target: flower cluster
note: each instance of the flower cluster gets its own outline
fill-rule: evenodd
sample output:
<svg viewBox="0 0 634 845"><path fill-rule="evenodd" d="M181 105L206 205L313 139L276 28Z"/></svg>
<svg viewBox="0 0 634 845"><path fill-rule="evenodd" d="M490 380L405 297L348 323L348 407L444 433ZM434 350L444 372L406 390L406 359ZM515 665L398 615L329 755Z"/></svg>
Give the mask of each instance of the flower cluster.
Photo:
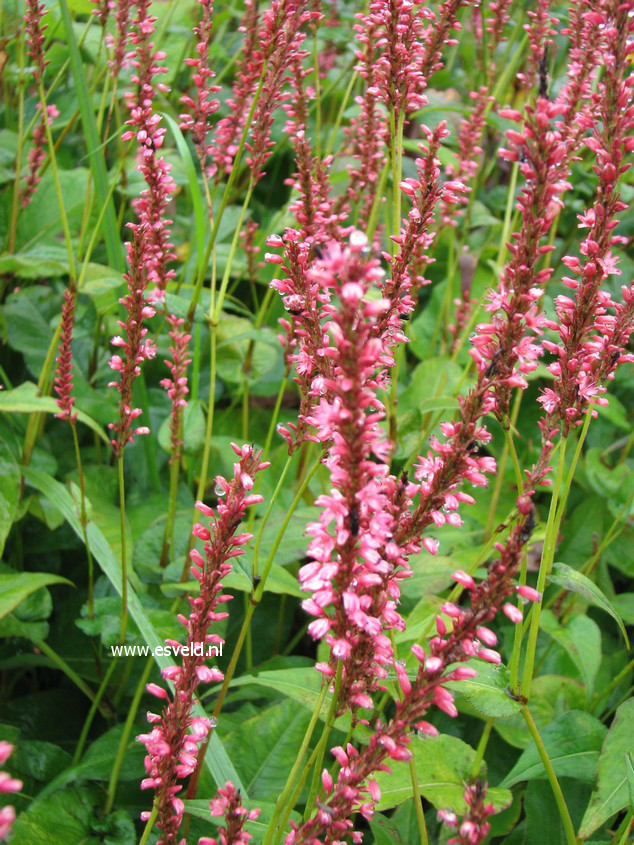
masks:
<svg viewBox="0 0 634 845"><path fill-rule="evenodd" d="M148 720L153 726L150 732L137 738L146 746L145 766L147 775L141 784L142 788L156 790L155 805L158 811L157 824L162 833L160 845L178 845L178 833L184 812L184 802L177 796L182 789L180 781L195 772L197 748L214 726L210 719L192 715L195 692L199 685L222 681L223 676L220 670L207 664L205 656L198 653L195 644L219 645L222 641L218 635L209 633L210 624L226 618L228 614L217 609L230 600L231 596L223 594L223 580L232 569L232 560L243 554L243 547L252 537L248 533L235 533L248 507L263 501L261 496L250 492L254 486L256 474L268 466L251 447L231 444L238 458L231 482L217 476L216 487L219 496L216 511L199 501L196 506L209 524L196 523L192 534L203 542L203 553L194 548L190 552L192 574L200 585L199 595L189 598L190 616L178 615L187 632L187 650L183 654L181 663L162 670L162 675L173 687L172 695L161 685L149 683L146 689L159 700L167 703L160 714L148 713ZM176 653L182 652L184 645L174 640L166 640ZM141 818L150 818L148 811Z"/></svg>
<svg viewBox="0 0 634 845"><path fill-rule="evenodd" d="M41 105L39 102L37 106L40 117L34 127L32 145L28 157L29 172L21 194L21 205L23 209L31 203L33 196L41 179L39 172L45 157L44 148L46 141L46 120L50 126L53 120L59 116L59 111L55 105L47 105L45 117L42 113Z"/></svg>
<svg viewBox="0 0 634 845"><path fill-rule="evenodd" d="M234 158L238 150L240 135L246 124L253 98L255 94L264 64L264 53L259 47L260 40L258 27L259 7L257 0L245 0L243 18L239 31L246 34L236 66L236 73L232 95L227 101L228 114L220 119L216 125L212 144L209 153L212 159L210 174L218 179L231 171Z"/></svg>
<svg viewBox="0 0 634 845"><path fill-rule="evenodd" d="M58 396L57 404L61 411L56 416L74 423L77 415L73 413L74 399L72 395L73 382L72 369L72 343L75 309L75 296L71 290L67 288L64 292L64 301L62 309L61 326L61 340L56 364L55 391Z"/></svg>
<svg viewBox="0 0 634 845"><path fill-rule="evenodd" d="M16 816L14 808L9 804L0 809L0 840L5 840L8 836ZM20 792L23 787L22 781L11 777L7 772L2 771L0 774L0 794L9 794ZM0 741L0 767L4 764L12 753L14 748L11 744L5 741Z"/></svg>
<svg viewBox="0 0 634 845"><path fill-rule="evenodd" d="M106 34L105 43L111 50L111 57L109 62L111 74L114 79L118 78L119 74L125 63L127 58L127 49L130 36L130 19L133 5L133 0L117 0L115 7L115 32L114 36L109 33ZM101 17L102 25L105 25Z"/></svg>
<svg viewBox="0 0 634 845"><path fill-rule="evenodd" d="M434 735L438 732L424 717L432 704L451 716L457 715L452 693L444 685L449 681L473 677L477 672L471 666L459 665L475 657L489 662L500 663L500 654L494 649L496 638L489 625L500 607L518 609L504 601L516 592L530 600L538 599L538 593L526 587L515 587L513 579L519 567L525 543L530 535L529 516L520 515L504 545L498 544L499 559L490 567L487 577L477 585L467 573L457 572L454 577L466 587L470 600L468 608L445 602L437 621L437 636L430 641L428 653L418 644L411 648L418 665L413 681L404 665L395 662L394 667L402 696L396 704L396 713L388 723L378 721L367 745L360 751L349 743L345 749L339 746L331 750L340 767L336 782L325 769L322 779L324 798L318 799L316 812L299 826L293 823L284 845L315 845L322 841L339 841L349 835L353 842L361 842L362 834L355 830L351 817L356 811L366 818L373 818L374 804L380 797L380 789L371 776L378 771L389 771L388 761L410 760L411 730ZM519 622L521 615L512 619Z"/></svg>
<svg viewBox="0 0 634 845"><path fill-rule="evenodd" d="M487 785L477 780L476 783L465 785L464 798L467 808L467 812L461 822L455 813L444 811L438 812L438 818L450 827L456 829L456 835L448 840L449 845L478 845L487 837L491 826L487 819L496 812L493 805L486 802Z"/></svg>
<svg viewBox="0 0 634 845"><path fill-rule="evenodd" d="M362 47L354 52L358 61L355 70L365 82L365 91L363 96L359 95L354 99L360 108L360 116L351 120L350 125L343 130L350 146L350 150L354 163L348 166L349 183L345 197L347 205L359 205L359 221L367 225L376 200L380 171L383 165L384 150L388 140L388 127L385 113L381 106L380 92L377 87L376 64L379 25L373 18L357 13L358 23L354 24L355 37Z"/></svg>
<svg viewBox="0 0 634 845"><path fill-rule="evenodd" d="M229 780L224 787L219 788L216 796L210 801L210 810L212 817L223 817L226 825L219 828L218 838L203 837L198 840L198 845L247 845L253 838L244 828L244 823L257 820L260 814L260 810L256 809L249 811L241 805L241 794Z"/></svg>
<svg viewBox="0 0 634 845"><path fill-rule="evenodd" d="M33 60L33 79L37 85L42 81L45 69L49 63L45 58L44 46L46 25L41 22L47 11L47 6L39 0L26 0L24 18L26 33L26 39L29 57Z"/></svg>
<svg viewBox="0 0 634 845"><path fill-rule="evenodd" d="M133 442L134 435L144 435L149 433L148 426L135 426L135 421L142 413L141 408L132 408L132 394L134 381L139 377L143 361L156 355L156 346L147 336L148 331L142 322L154 316L155 312L146 295L148 279L144 259L146 252L146 226L139 224L128 224L133 233L133 241L126 244L129 268L125 278L128 284L128 294L119 300L126 313L126 320L117 322L126 335L113 337L111 342L114 347L121 350L122 354L113 354L108 362L111 369L120 374L119 380L110 381L109 386L117 388L120 394L118 420L109 424L109 428L115 435L111 442L116 455L120 456L128 443Z"/></svg>
<svg viewBox="0 0 634 845"><path fill-rule="evenodd" d="M570 427L580 423L584 408L590 400L599 405L608 401L600 396L606 391L599 376L600 355L616 364L624 344L611 342L609 353L603 346L616 325L616 318L608 312L617 305L603 285L609 275L621 273L611 247L624 242L623 238L614 234L618 221L616 215L628 209L618 190L619 179L629 168L624 155L634 150L634 140L630 134L634 123L634 107L631 101L631 91L634 78L630 73L627 60L628 40L628 19L624 3L608 33L610 61L606 63L605 73L594 101L600 119L587 143L596 159L594 169L599 181L593 206L578 216L580 227L588 230L580 245L580 257L569 255L562 259L570 275L564 276L563 282L573 293L573 297L559 295L555 301L558 320L549 326L559 333L559 343L544 339L541 346L558 357L548 368L554 377L553 386L545 389L539 400L548 414L556 413L562 422L564 435L568 433ZM602 374L603 378L610 376L607 371Z"/></svg>
<svg viewBox="0 0 634 845"><path fill-rule="evenodd" d="M209 53L212 31L213 0L199 0L202 10L201 20L194 30L196 37L196 58L187 58L184 62L194 70L193 79L196 90L195 99L189 96L181 96L181 102L190 110L191 114L180 114L180 129L191 130L193 139L201 166L205 171L207 159L213 147L206 141L210 129L209 118L219 109L219 100L211 98L213 94L219 91L220 87L211 83L215 75L211 69Z"/></svg>
<svg viewBox="0 0 634 845"><path fill-rule="evenodd" d="M188 357L188 347L192 336L183 330L185 320L170 314L166 319L172 329L169 334L173 344L169 350L172 357L172 361L166 360L165 364L171 370L171 378L165 378L161 380L161 386L167 390L171 403L170 426L171 452L170 462L179 461L182 447L181 432L181 421L183 409L187 405L186 398L188 392L187 367L192 360Z"/></svg>
<svg viewBox="0 0 634 845"><path fill-rule="evenodd" d="M402 320L409 318L416 304L415 296L419 289L430 282L423 276L424 268L434 260L428 255L436 233L431 230L435 211L440 203L446 208L455 206L466 189L462 183L456 180L442 182L440 178L440 163L437 156L442 140L449 135L446 122L441 120L433 131L423 124L421 130L428 140L420 145L422 157L416 158L417 178L406 178L399 186L400 190L411 199L412 205L404 225L399 233L392 235L391 240L398 245L399 249L395 256L383 255L391 270L380 292L390 303L378 325L379 334L390 331L395 341L408 342L402 332Z"/></svg>
<svg viewBox="0 0 634 845"><path fill-rule="evenodd" d="M331 186L326 172L332 161L332 156L322 160L313 155L311 144L308 135L308 100L312 93L312 89L305 90L304 79L310 73L303 66L302 62L309 55L304 51L296 51L291 63L291 98L283 105L288 117L285 132L291 138L295 154L297 173L285 182L298 191L298 199L292 203L289 210L295 216L304 240L310 243L318 243L343 236L330 194Z"/></svg>
<svg viewBox="0 0 634 845"><path fill-rule="evenodd" d="M134 206L140 224L145 227L143 242L144 250L143 258L144 272L148 283L155 286L151 298L162 300L168 283L174 276L174 270L167 270L167 264L174 259L173 246L170 241L170 220L164 215L176 185L170 175L171 167L158 153L163 144L166 129L160 126L161 116L154 112L152 106L157 90L165 92L169 90L163 83L155 83L154 77L165 73L167 69L159 63L165 58L165 52L153 50L152 36L156 19L149 12L150 0L137 0L137 13L130 38L134 49L126 54L126 60L133 68L132 80L137 90L124 94L131 114L125 124L129 127L122 135L123 140L136 139L139 146L138 169L145 179L146 187L135 201Z"/></svg>
<svg viewBox="0 0 634 845"><path fill-rule="evenodd" d="M246 146L248 152L247 161L253 181L256 182L264 176L264 167L271 154L271 148L275 145L270 137L275 111L285 97L284 87L287 73L299 51L305 37L301 29L303 25L316 17L318 13L307 10L303 0L273 0L271 7L264 13L262 31L260 35L260 48L267 60L263 72L260 95L254 110L249 141Z"/></svg>
<svg viewBox="0 0 634 845"><path fill-rule="evenodd" d="M308 628L312 637L328 641L334 661L347 661L359 645L363 632L370 635L374 648L361 672L344 676L345 700L354 709L371 705L365 690L376 671L383 678L392 655L389 640L382 632L384 627L403 626L394 604L398 587L382 608L382 620L373 615L371 591L401 564L399 548L389 543L394 529L382 483L388 471L389 447L378 424L385 413L375 393L386 365L382 340L371 337L376 318L388 305L386 300L367 301L368 288L376 282L377 268L361 256L366 240L358 231L351 236L349 246L343 250L333 242L324 256L316 261L309 274L328 300L335 295L341 306L325 305L324 345L321 350L331 363L331 375L319 379L323 393L307 419L321 442L331 444L324 462L330 471L332 493L318 497L316 504L322 508L320 520L306 527L311 540L308 550L310 561L299 572L301 588L313 594L302 606L315 619ZM316 667L329 676L335 673L332 663Z"/></svg>

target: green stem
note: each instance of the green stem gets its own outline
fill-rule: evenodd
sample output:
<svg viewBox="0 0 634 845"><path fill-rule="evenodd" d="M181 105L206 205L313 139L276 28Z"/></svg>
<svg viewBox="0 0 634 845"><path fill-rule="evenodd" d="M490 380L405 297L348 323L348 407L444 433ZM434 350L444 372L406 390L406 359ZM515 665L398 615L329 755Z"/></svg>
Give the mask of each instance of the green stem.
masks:
<svg viewBox="0 0 634 845"><path fill-rule="evenodd" d="M561 523L567 502L568 497L578 462L587 434L592 415L593 407L591 403L586 413L582 429L578 439L573 458L564 486L563 491L560 496L557 517L558 526Z"/></svg>
<svg viewBox="0 0 634 845"><path fill-rule="evenodd" d="M471 770L471 774L473 778L477 777L480 771L486 749L491 733L494 722L494 718L487 718L476 752L476 755Z"/></svg>
<svg viewBox="0 0 634 845"><path fill-rule="evenodd" d="M180 468L180 458L175 449L170 466L169 503L162 549L160 561L160 565L163 569L167 566L173 546L174 527Z"/></svg>
<svg viewBox="0 0 634 845"><path fill-rule="evenodd" d="M593 708L603 699L609 697L613 690L617 688L622 681L631 673L634 668L634 659L632 659L615 677L606 687L601 690L594 693L593 702Z"/></svg>
<svg viewBox="0 0 634 845"><path fill-rule="evenodd" d="M128 584L126 550L126 531L125 508L124 453L122 449L117 461L118 469L119 503L120 517L121 567L122 588L121 592L122 608L120 636L120 642L125 643L127 627L128 611Z"/></svg>
<svg viewBox="0 0 634 845"><path fill-rule="evenodd" d="M292 768L288 776L285 784L276 802L273 814L266 831L265 836L263 841L263 845L270 843L283 807L284 807L299 771L303 764L306 753L316 725L320 715L322 706L328 692L329 682L325 680L322 685L321 691L316 703L309 723L306 730L299 750Z"/></svg>
<svg viewBox="0 0 634 845"><path fill-rule="evenodd" d="M422 802L418 781L415 759L412 756L409 761L409 767L413 793L413 797L419 835L420 845L429 845L429 842Z"/></svg>
<svg viewBox="0 0 634 845"><path fill-rule="evenodd" d="M113 807L118 783L129 740L145 687L154 663L154 657L150 657L147 662L140 678L127 714L126 719L115 757L111 774L108 785L107 795L104 814L108 815Z"/></svg>
<svg viewBox="0 0 634 845"><path fill-rule="evenodd" d="M37 648L53 662L55 666L67 676L78 688L83 693L93 702L95 699L95 695L88 685L84 681L54 649L43 640L33 640L33 644Z"/></svg>
<svg viewBox="0 0 634 845"><path fill-rule="evenodd" d="M72 765L77 765L80 759L95 715L107 688L109 682L117 663L117 657L111 661L98 689L82 728L78 742L73 756Z"/></svg>
<svg viewBox="0 0 634 845"><path fill-rule="evenodd" d="M267 508L262 518L254 546L252 577L254 583L259 576L258 569L259 555L262 538L271 513L275 503L283 486L293 460L293 456L289 454L275 489L269 500Z"/></svg>
<svg viewBox="0 0 634 845"><path fill-rule="evenodd" d="M42 113L42 119L44 124L49 150L53 178L66 246L69 268L69 285L72 291L76 289L76 277L75 264L71 236L65 208L53 138L47 111L45 95L41 78L38 83L38 90Z"/></svg>
<svg viewBox="0 0 634 845"><path fill-rule="evenodd" d="M321 774L322 765L327 743L334 724L337 707L339 703L339 695L343 671L343 662L338 660L334 688L327 718L317 748L318 748L315 766L313 773L313 781L304 813L304 821L309 818L313 810L317 796Z"/></svg>
<svg viewBox="0 0 634 845"><path fill-rule="evenodd" d="M94 565L87 534L87 519L85 485L83 469L77 433L76 422L72 421L71 426L78 472L81 502L80 507L80 517L83 539L86 551L88 563L88 610L90 619L94 616L94 599L93 595Z"/></svg>
<svg viewBox="0 0 634 845"><path fill-rule="evenodd" d="M632 810L629 810L616 833L613 841L618 845L627 845L632 827L632 824L634 820L634 814Z"/></svg>
<svg viewBox="0 0 634 845"><path fill-rule="evenodd" d="M565 799L553 767L537 727L529 710L527 705L522 708L522 714L524 718L535 743L540 757L542 761L556 801L564 828L566 838L568 845L577 845L574 828L566 803Z"/></svg>
<svg viewBox="0 0 634 845"><path fill-rule="evenodd" d="M152 810L150 816L147 821L141 838L138 845L146 845L158 815L158 807L155 801L153 805Z"/></svg>
<svg viewBox="0 0 634 845"><path fill-rule="evenodd" d="M532 605L530 627L525 660L522 684L522 693L525 698L529 699L534 668L536 649L543 598L547 577L550 572L554 557L561 514L557 520L557 511L559 496L562 486L567 444L567 439L562 439L558 461L557 474L550 506L542 555L537 582L537 589L540 594L540 599Z"/></svg>

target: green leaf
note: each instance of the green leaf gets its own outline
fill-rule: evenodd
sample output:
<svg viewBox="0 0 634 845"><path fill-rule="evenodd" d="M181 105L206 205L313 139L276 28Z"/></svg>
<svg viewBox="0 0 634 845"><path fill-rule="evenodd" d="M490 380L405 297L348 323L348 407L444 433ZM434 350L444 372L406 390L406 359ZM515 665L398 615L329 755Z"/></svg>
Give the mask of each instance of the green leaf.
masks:
<svg viewBox="0 0 634 845"><path fill-rule="evenodd" d="M614 607L601 590L587 576L563 563L557 561L554 565L556 574L549 577L550 582L580 595L587 601L608 613L616 622L624 638L626 645L629 651L629 641L624 623Z"/></svg>
<svg viewBox="0 0 634 845"><path fill-rule="evenodd" d="M236 687L253 684L266 687L277 691L300 704L312 713L315 709L320 695L322 680L321 674L312 666L275 670L265 670L252 675L246 675L233 679L231 686ZM335 720L335 726L344 731L348 729L351 720L349 712ZM319 716L322 721L326 721L330 705L330 696L328 693L322 703Z"/></svg>
<svg viewBox="0 0 634 845"><path fill-rule="evenodd" d="M82 527L76 511L76 506L66 488L50 476L31 467L25 467L23 471L27 481L47 496L60 510L78 537L83 538ZM121 567L100 531L94 523L90 522L87 527L88 542L94 557L119 595L121 595ZM205 762L215 783L222 785L229 779L246 794L239 777L227 754L217 732L213 731ZM147 615L132 585L128 584L128 609L147 645L153 649L164 644ZM154 659L160 669L166 668L174 662L168 657L161 654L155 654ZM196 715L207 717L202 705L196 703L193 709Z"/></svg>
<svg viewBox="0 0 634 845"><path fill-rule="evenodd" d="M587 704L587 698L584 689L576 679L561 675L543 675L535 678L531 689L531 712L540 733L559 715L566 710L581 709ZM518 714L507 718L494 720L494 728L498 734L513 747L524 749L533 741L523 716Z"/></svg>
<svg viewBox="0 0 634 845"><path fill-rule="evenodd" d="M14 845L69 845L73 843L87 842L90 835L91 820L93 812L92 797L91 793L87 788L77 789L71 788L62 791L36 798L25 811L19 815L12 828L11 841Z"/></svg>
<svg viewBox="0 0 634 845"><path fill-rule="evenodd" d="M284 787L312 715L306 709L299 707L291 700L285 699L242 721L236 730L224 738L225 746L240 774L250 796L254 800L275 801Z"/></svg>
<svg viewBox="0 0 634 845"><path fill-rule="evenodd" d="M630 782L627 765L627 754L634 754L634 733L631 728L634 723L634 698L630 698L619 707L604 742L598 765L596 786L582 821L578 836L587 838L609 819L629 805L630 799Z"/></svg>
<svg viewBox="0 0 634 845"><path fill-rule="evenodd" d="M300 598L305 598L306 594L300 589L297 579L279 565L273 564L266 581L264 591L280 595L290 595ZM222 580L225 588L237 590L250 593L252 589L252 582L244 572L235 569ZM161 589L166 595L171 596L184 592L195 594L199 591L200 584L197 580L188 582L168 582L163 584Z"/></svg>
<svg viewBox="0 0 634 845"><path fill-rule="evenodd" d="M565 650L576 666L584 683L588 697L592 693L596 676L601 662L601 635L600 630L596 623L587 616L577 616L566 627L562 627L552 611L544 610L541 615L540 624L541 629L551 637Z"/></svg>
<svg viewBox="0 0 634 845"><path fill-rule="evenodd" d="M13 454L4 440L0 440L0 558L3 552L6 540L17 513L19 498L20 472L18 465Z"/></svg>
<svg viewBox="0 0 634 845"><path fill-rule="evenodd" d="M503 665L495 666L480 660L471 660L466 664L477 671L477 676L470 679L446 684L447 687L465 696L471 705L486 717L509 717L521 711L521 705L508 694L510 676L507 668Z"/></svg>
<svg viewBox="0 0 634 845"><path fill-rule="evenodd" d="M470 779L471 771L475 758L475 750L461 740L445 734L437 737L426 737L420 740L415 740L410 746L414 759L420 793L438 809L447 809L460 814L464 813L466 806L464 799L464 783ZM375 808L380 811L386 810L401 804L412 796L412 787L409 763L403 762L390 762L391 774L379 772L375 778L381 790L381 797ZM495 788L488 791L488 799L498 810L511 803L511 793L506 789Z"/></svg>
<svg viewBox="0 0 634 845"><path fill-rule="evenodd" d="M562 714L539 732L558 777L570 776L589 783L593 783L599 755L607 730L597 718L586 712L574 710ZM509 788L520 782L540 778L546 778L546 773L534 741L532 741L522 754L511 771L500 785Z"/></svg>
<svg viewBox="0 0 634 845"><path fill-rule="evenodd" d="M74 31L70 14L66 0L59 0L59 4L66 36L66 45L71 69L74 81L74 91L79 107L83 130L83 135L94 183L96 208L100 210L106 207L101 226L108 258L108 264L123 273L125 267L123 253L112 196L108 196L109 192L108 179L103 147L99 135L88 88L85 64L81 58Z"/></svg>
<svg viewBox="0 0 634 845"><path fill-rule="evenodd" d="M5 391L0 391L0 412L9 413L59 413L59 408L53 396L37 396L37 386L31 382L25 382L13 390ZM105 442L109 444L109 439L101 426L93 419L81 410L76 410L78 420L92 429Z"/></svg>
<svg viewBox="0 0 634 845"><path fill-rule="evenodd" d="M51 584L65 583L72 586L72 582L65 578L49 573L34 573L23 572L12 574L0 574L0 620L20 604L29 595L41 588Z"/></svg>

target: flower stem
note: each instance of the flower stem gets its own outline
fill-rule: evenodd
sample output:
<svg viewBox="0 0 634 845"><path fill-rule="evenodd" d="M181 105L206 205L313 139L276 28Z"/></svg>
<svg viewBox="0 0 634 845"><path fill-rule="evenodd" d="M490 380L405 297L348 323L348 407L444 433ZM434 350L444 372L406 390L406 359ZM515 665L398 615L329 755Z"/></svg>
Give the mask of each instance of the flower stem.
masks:
<svg viewBox="0 0 634 845"><path fill-rule="evenodd" d="M561 511L557 520L557 511L564 471L567 439L561 440L558 462L557 474L551 501L537 583L537 589L541 596L532 606L530 627L523 673L522 688L522 695L529 699L535 661L536 648L544 593L547 577L550 572L554 558L556 544L561 517Z"/></svg>
<svg viewBox="0 0 634 845"><path fill-rule="evenodd" d="M138 845L146 845L154 825L158 816L158 806L156 802L154 802L150 816L147 821L141 838Z"/></svg>
<svg viewBox="0 0 634 845"><path fill-rule="evenodd" d="M93 720L117 663L117 658L114 658L109 665L107 670L96 693L88 714L86 718L73 756L72 765L76 765L80 760Z"/></svg>
<svg viewBox="0 0 634 845"><path fill-rule="evenodd" d="M66 246L69 268L69 285L73 292L76 288L76 277L75 264L71 236L65 208L53 138L47 110L46 99L41 78L38 83L38 90L45 130L49 147L49 152L54 184Z"/></svg>
<svg viewBox="0 0 634 845"><path fill-rule="evenodd" d="M494 718L490 717L486 721L478 746L476 750L476 755L471 770L471 774L474 778L478 776L491 733L494 722Z"/></svg>
<svg viewBox="0 0 634 845"><path fill-rule="evenodd" d="M80 506L81 510L80 517L83 539L86 551L88 563L88 610L90 619L94 616L94 599L93 592L94 570L94 565L87 534L87 521L85 486L82 462L77 433L76 422L72 421L71 426L78 472L81 502Z"/></svg>
<svg viewBox="0 0 634 845"><path fill-rule="evenodd" d="M324 681L321 691L315 705L311 718L295 760L284 787L276 802L273 814L263 841L263 845L271 842L272 837L275 833L277 824L282 810L285 806L300 769L304 764L304 759L324 702L328 691L329 682Z"/></svg>
<svg viewBox="0 0 634 845"><path fill-rule="evenodd" d="M167 566L173 546L174 524L179 481L180 465L180 460L178 456L174 456L170 465L170 474L169 497L168 510L160 562L160 566L164 568Z"/></svg>
<svg viewBox="0 0 634 845"><path fill-rule="evenodd" d="M565 799L553 767L537 727L529 710L527 705L522 708L522 714L524 718L535 743L540 757L542 761L556 801L564 828L566 838L568 845L577 845L574 828L567 806Z"/></svg>
<svg viewBox="0 0 634 845"><path fill-rule="evenodd" d="M118 783L133 726L147 681L154 663L154 657L150 656L147 661L132 699L117 749L109 782L105 807L104 809L105 815L109 814L113 807Z"/></svg>
<svg viewBox="0 0 634 845"><path fill-rule="evenodd" d="M67 676L87 698L94 702L95 698L95 694L77 673L72 668L49 644L42 640L33 640L33 644L37 648L53 662L55 666Z"/></svg>
<svg viewBox="0 0 634 845"><path fill-rule="evenodd" d="M121 566L122 589L121 591L122 607L120 637L120 642L125 643L127 627L128 609L128 585L126 551L126 532L125 509L125 490L124 467L124 452L122 451L117 460L118 468L119 501L120 521Z"/></svg>

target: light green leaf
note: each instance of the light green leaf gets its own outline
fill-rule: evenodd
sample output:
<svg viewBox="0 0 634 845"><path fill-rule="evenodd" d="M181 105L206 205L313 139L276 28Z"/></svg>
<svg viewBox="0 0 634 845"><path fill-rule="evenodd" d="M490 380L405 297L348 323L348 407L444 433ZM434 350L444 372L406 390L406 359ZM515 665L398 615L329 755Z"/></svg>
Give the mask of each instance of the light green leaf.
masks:
<svg viewBox="0 0 634 845"><path fill-rule="evenodd" d="M306 594L301 591L297 579L279 565L273 564L266 581L264 591L280 595L290 595L300 598L305 598ZM249 593L252 589L252 582L244 572L235 569L223 579L224 587ZM194 594L198 592L200 586L198 580L188 582L169 582L162 585L162 590L166 595L171 596L185 592Z"/></svg>
<svg viewBox="0 0 634 845"><path fill-rule="evenodd" d="M593 782L601 748L607 729L597 718L586 712L574 710L563 713L551 723L541 730L540 734L556 773L558 777L570 776L589 783ZM532 741L522 754L511 771L503 781L501 785L509 788L522 781L547 777L536 744Z"/></svg>
<svg viewBox="0 0 634 845"><path fill-rule="evenodd" d="M48 585L61 583L73 585L68 579L49 573L41 573L17 572L13 574L0 574L0 618L4 617L20 604L25 598L37 590Z"/></svg>
<svg viewBox="0 0 634 845"><path fill-rule="evenodd" d="M592 693L596 676L601 662L601 635L600 630L596 623L587 616L576 616L566 627L562 627L552 611L544 610L541 615L540 624L541 629L556 641L568 654L577 668L584 683L588 697Z"/></svg>
<svg viewBox="0 0 634 845"><path fill-rule="evenodd" d="M556 562L554 568L556 574L549 577L550 582L580 595L587 601L608 613L616 622L624 638L626 645L629 651L629 641L623 621L603 592L586 576L564 563Z"/></svg>
<svg viewBox="0 0 634 845"><path fill-rule="evenodd" d="M264 670L255 675L246 675L233 679L231 686L236 687L252 684L263 686L277 691L299 703L312 713L315 709L319 698L322 682L322 676L313 666L274 670ZM320 710L320 718L325 721L328 715L331 698L327 693ZM346 730L350 723L350 714L346 714L335 721L335 727Z"/></svg>
<svg viewBox="0 0 634 845"><path fill-rule="evenodd" d="M435 736L413 741L410 747L414 757L420 793L438 809L447 809L460 814L465 812L466 806L464 799L464 782L470 779L471 769L475 759L475 750L458 738L446 735ZM377 810L382 811L397 806L412 797L412 785L409 764L404 762L390 762L391 774L379 772L375 778L381 790L381 797L376 806ZM488 799L499 810L511 803L511 793L506 789L495 788L488 791Z"/></svg>
<svg viewBox="0 0 634 845"><path fill-rule="evenodd" d="M465 696L471 705L484 716L500 718L512 716L520 711L521 705L508 694L510 679L508 670L504 665L496 666L480 660L470 660L467 665L479 672L476 677L461 681L447 683L447 687Z"/></svg>
<svg viewBox="0 0 634 845"><path fill-rule="evenodd" d="M66 488L50 476L31 467L25 467L23 471L27 481L47 496L60 510L78 537L83 538L82 527L76 511L76 506ZM121 570L119 564L101 532L94 523L90 522L87 527L88 541L93 555L119 595L121 595ZM230 780L246 794L239 777L226 752L215 730L212 735L205 761L214 782L221 785ZM128 584L128 609L147 645L153 649L164 644L149 619L132 585ZM166 668L174 662L168 657L161 654L155 654L154 659L160 669ZM194 710L197 716L208 716L201 704L195 703Z"/></svg>
<svg viewBox="0 0 634 845"><path fill-rule="evenodd" d="M309 712L288 698L264 708L249 718L241 720L236 730L223 737L226 747L252 799L274 802L283 789L300 747L311 716Z"/></svg>
<svg viewBox="0 0 634 845"><path fill-rule="evenodd" d="M604 742L598 766L598 782L582 820L578 835L582 838L587 838L599 827L614 815L627 807L630 801L630 782L628 774L626 755L634 753L634 733L632 729L634 722L634 698L630 698L619 707Z"/></svg>
<svg viewBox="0 0 634 845"><path fill-rule="evenodd" d="M37 396L37 386L31 382L25 382L13 390L5 391L0 391L0 412L9 413L59 413L59 408L53 396ZM97 422L81 410L76 410L78 420L92 429L105 442L109 445L110 441L103 429Z"/></svg>

